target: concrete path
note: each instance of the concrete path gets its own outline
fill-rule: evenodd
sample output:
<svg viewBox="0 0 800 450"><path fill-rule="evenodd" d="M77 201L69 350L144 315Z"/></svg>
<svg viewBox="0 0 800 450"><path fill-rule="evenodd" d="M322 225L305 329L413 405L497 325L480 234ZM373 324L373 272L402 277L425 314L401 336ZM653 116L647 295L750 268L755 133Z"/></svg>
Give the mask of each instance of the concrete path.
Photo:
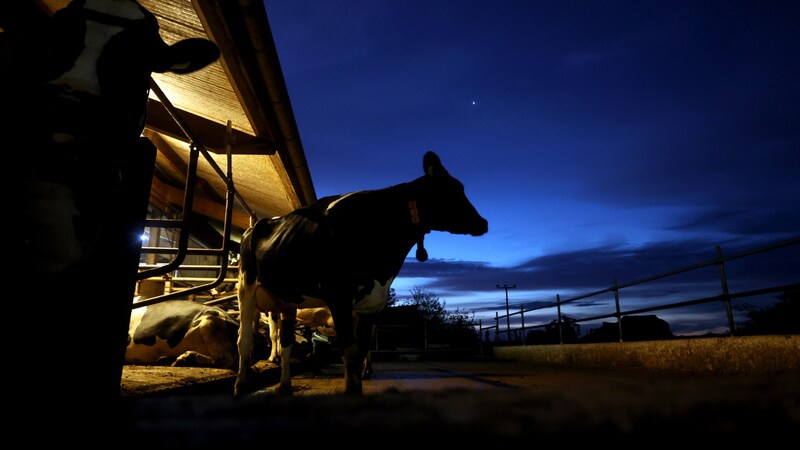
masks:
<svg viewBox="0 0 800 450"><path fill-rule="evenodd" d="M126 398L121 407L126 420L124 432L129 442L156 448L216 448L221 444L260 444L268 448L282 438L301 446L334 445L336 436L365 441L357 447L409 444L425 445L526 443L531 446L557 441L565 445L638 444L739 444L747 440L767 445L788 437L795 440L800 432L800 375L795 370L780 373L716 375L645 369L587 369L544 366L500 360L476 360L455 362L375 362L375 378L365 381L363 397L344 396L341 365L331 365L318 374L305 373L294 376L294 396L278 396L269 385L235 401L228 391Z"/></svg>

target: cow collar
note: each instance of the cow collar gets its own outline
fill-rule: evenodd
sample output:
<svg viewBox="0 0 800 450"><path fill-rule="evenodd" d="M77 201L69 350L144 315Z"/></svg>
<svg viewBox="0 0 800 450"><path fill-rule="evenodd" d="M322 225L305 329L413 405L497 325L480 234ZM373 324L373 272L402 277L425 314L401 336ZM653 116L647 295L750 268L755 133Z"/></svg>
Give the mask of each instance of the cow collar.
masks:
<svg viewBox="0 0 800 450"><path fill-rule="evenodd" d="M415 200L410 200L408 204L412 226L413 225L416 229L417 234L416 239L417 243L416 258L419 262L423 262L427 261L428 257L427 251L424 247L424 237L426 232L420 221L418 208Z"/></svg>

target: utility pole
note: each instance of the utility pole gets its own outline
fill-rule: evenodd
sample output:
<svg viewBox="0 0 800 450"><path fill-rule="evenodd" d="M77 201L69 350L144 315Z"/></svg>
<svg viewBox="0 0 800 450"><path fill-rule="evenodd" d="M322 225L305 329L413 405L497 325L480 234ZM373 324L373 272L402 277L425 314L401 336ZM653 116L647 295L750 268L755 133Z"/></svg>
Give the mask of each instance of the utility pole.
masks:
<svg viewBox="0 0 800 450"><path fill-rule="evenodd" d="M512 285L503 284L503 285L498 284L495 286L499 289L504 289L505 291L506 312L507 326L507 340L510 341L510 315L508 295L508 290L511 289L516 288L516 284Z"/></svg>

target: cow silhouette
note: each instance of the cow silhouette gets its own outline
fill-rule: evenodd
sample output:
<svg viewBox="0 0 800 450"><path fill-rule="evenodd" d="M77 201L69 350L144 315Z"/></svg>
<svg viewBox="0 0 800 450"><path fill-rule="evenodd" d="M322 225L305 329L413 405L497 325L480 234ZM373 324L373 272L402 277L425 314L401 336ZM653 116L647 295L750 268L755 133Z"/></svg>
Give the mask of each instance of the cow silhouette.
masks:
<svg viewBox="0 0 800 450"><path fill-rule="evenodd" d="M240 312L239 350L240 362L233 395L238 396L246 391L246 380L253 331L258 311L281 313L281 377L277 391L289 395L292 391L289 362L297 309L324 306L330 307L338 341L342 345L345 370L345 394L362 394L362 369L369 348L374 318L387 304L390 288L412 246L417 245L417 258L422 261L428 259L423 244L424 236L432 231L479 236L488 232L488 222L478 213L465 194L463 183L449 174L434 151L423 156L424 175L412 181L382 189L361 191L325 198L280 217L259 220L242 235L238 296ZM354 310L359 318L354 325Z"/></svg>
<svg viewBox="0 0 800 450"><path fill-rule="evenodd" d="M161 38L157 18L134 0L75 0L50 15L35 2L5 2L0 17L0 81L3 86L3 107L10 120L3 121L3 152L13 157L14 193L7 207L15 214L12 251L14 261L22 267L19 287L11 294L23 301L33 320L58 316L59 336L33 329L26 336L26 345L11 351L15 361L26 367L39 368L44 357L58 372L58 387L46 397L48 413L60 420L78 420L86 414L101 414L119 395L127 329L135 285L141 242L156 154L156 147L141 135L145 122L152 72L190 73L218 60L218 46L206 39L190 39L168 44ZM53 381L53 372L41 369L24 371L13 383L33 395ZM76 350L93 348L88 356Z"/></svg>

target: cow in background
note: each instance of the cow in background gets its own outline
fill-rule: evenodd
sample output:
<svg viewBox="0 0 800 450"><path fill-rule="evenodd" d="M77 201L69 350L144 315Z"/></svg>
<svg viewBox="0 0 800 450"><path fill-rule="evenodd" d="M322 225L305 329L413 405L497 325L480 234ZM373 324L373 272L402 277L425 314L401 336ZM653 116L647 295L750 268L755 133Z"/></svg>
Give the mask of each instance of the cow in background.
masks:
<svg viewBox="0 0 800 450"><path fill-rule="evenodd" d="M140 136L145 124L151 72L189 73L213 63L220 55L216 44L202 38L168 44L161 38L156 17L133 0L74 0L50 16L34 2L3 2L0 18L0 78L5 116L2 145L4 154L14 162L15 188L8 210L16 214L12 252L23 276L17 296L43 315L66 310L65 300L76 301L69 309L81 308L81 313L70 315L70 328L65 335L73 345L30 333L25 348L14 360L31 368L41 364L41 349L47 349L48 359L54 367L72 368L59 375L60 387L47 393L48 411L59 418L75 418L73 402L80 398L82 412L101 414L119 395L126 332L130 316L141 243L139 237L144 225L156 152L154 144ZM24 372L17 383L30 393L41 392L39 387L52 384L51 371ZM80 370L72 369L76 359L71 349L91 342L97 351L92 358L82 358ZM30 397L26 404L37 404Z"/></svg>
<svg viewBox="0 0 800 450"><path fill-rule="evenodd" d="M335 335L334 324L329 308L325 307L318 307L314 308L308 308L298 309L296 315L296 324L317 332L325 336L330 337ZM272 311L266 314L269 328L269 333L271 345L271 351L268 362L279 363L281 354L280 349L280 335L282 328L282 322L279 312Z"/></svg>
<svg viewBox="0 0 800 450"><path fill-rule="evenodd" d="M312 348L311 359L316 359L317 366L325 363L319 360L324 353L318 349L321 341L330 347L330 339L336 336L335 326L329 307L319 307L315 308L301 308L296 311L296 325L308 329L311 333ZM274 311L267 314L270 333L271 352L268 361L275 363L280 363L280 333L282 329L280 313ZM371 361L371 351L368 350L365 360L361 379L370 379L374 373ZM370 343L374 342L376 329L373 324ZM357 323L358 318L355 314L354 319Z"/></svg>
<svg viewBox="0 0 800 450"><path fill-rule="evenodd" d="M209 367L236 370L238 363L237 343L239 322L219 307L186 300L169 300L134 309L131 314L125 358L126 364L145 365L169 365L177 367ZM258 360L266 356L267 339L258 331L254 336L253 358Z"/></svg>
<svg viewBox="0 0 800 450"><path fill-rule="evenodd" d="M258 311L281 313L281 376L278 393L292 394L289 359L298 308L326 306L330 308L339 341L343 349L345 393L359 395L363 392L362 383L363 364L369 349L374 316L382 311L388 302L390 288L412 247L417 244L417 259L423 261L428 258L423 246L424 236L433 230L478 236L488 232L488 222L478 213L465 194L463 183L449 174L434 151L423 156L423 176L409 182L377 190L359 191L344 195L327 197L281 217L259 220L242 235L238 291L240 315L239 349L240 359L239 370L234 388L234 397L245 393L247 369L250 365L248 355ZM353 317L354 310L359 316L355 329Z"/></svg>

